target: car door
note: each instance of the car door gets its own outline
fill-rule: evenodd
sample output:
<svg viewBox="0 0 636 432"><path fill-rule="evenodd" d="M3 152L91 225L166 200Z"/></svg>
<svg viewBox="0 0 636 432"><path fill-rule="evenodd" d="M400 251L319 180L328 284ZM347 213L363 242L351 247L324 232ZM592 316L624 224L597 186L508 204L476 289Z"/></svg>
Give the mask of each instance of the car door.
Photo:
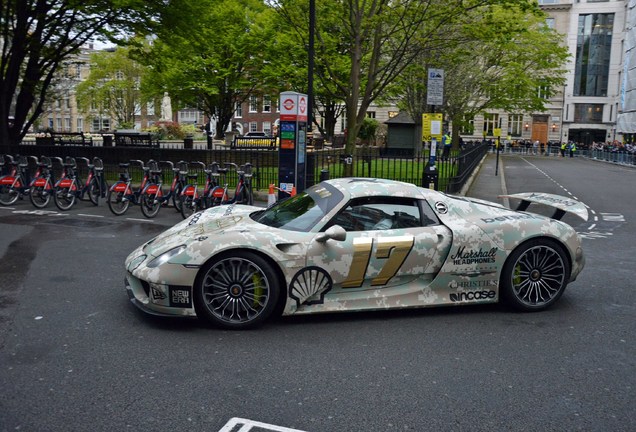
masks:
<svg viewBox="0 0 636 432"><path fill-rule="evenodd" d="M341 226L347 232L344 240L326 240L314 239L309 245L307 255L307 267L321 270L329 276L331 284L327 292L321 293L320 299L315 297L309 302L335 302L334 307L340 309L358 309L381 307L383 301L399 301L399 297L421 291L428 285L440 268L448 253L452 238L450 230L440 223L435 214L425 201L408 198L386 197L368 197L351 201L326 227Z"/></svg>

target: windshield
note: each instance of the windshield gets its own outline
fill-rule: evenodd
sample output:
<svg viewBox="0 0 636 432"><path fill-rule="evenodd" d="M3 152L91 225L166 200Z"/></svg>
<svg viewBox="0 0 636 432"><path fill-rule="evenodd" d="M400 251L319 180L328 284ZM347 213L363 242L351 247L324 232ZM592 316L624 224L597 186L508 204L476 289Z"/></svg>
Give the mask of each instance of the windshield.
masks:
<svg viewBox="0 0 636 432"><path fill-rule="evenodd" d="M312 187L301 193L295 196L279 202L267 209L254 215L253 218L256 222L272 227L295 231L308 232L335 206L342 201L343 195L342 193L329 184L322 183Z"/></svg>

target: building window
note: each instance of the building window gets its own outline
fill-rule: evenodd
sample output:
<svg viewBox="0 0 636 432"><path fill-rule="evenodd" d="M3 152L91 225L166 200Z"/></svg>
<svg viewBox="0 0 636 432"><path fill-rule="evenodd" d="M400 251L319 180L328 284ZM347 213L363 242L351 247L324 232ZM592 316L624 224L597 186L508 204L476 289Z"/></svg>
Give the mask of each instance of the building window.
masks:
<svg viewBox="0 0 636 432"><path fill-rule="evenodd" d="M238 102L236 103L235 112L235 117L240 118L242 117L242 104Z"/></svg>
<svg viewBox="0 0 636 432"><path fill-rule="evenodd" d="M603 97L607 96L611 48L614 19L614 14L581 14L578 20L577 46L575 67L574 96L596 96Z"/></svg>
<svg viewBox="0 0 636 432"><path fill-rule="evenodd" d="M272 127L271 122L267 121L265 122L263 122L263 131L266 135L271 136L272 134Z"/></svg>
<svg viewBox="0 0 636 432"><path fill-rule="evenodd" d="M463 135L473 135L474 133L474 117L470 117L464 116L463 120L461 123L460 134Z"/></svg>
<svg viewBox="0 0 636 432"><path fill-rule="evenodd" d="M376 112L374 111L367 111L366 113L366 117L368 118L375 119L376 117Z"/></svg>
<svg viewBox="0 0 636 432"><path fill-rule="evenodd" d="M52 117L49 117L48 120L48 128L52 130L54 125L54 121Z"/></svg>
<svg viewBox="0 0 636 432"><path fill-rule="evenodd" d="M500 128L500 123L499 114L493 113L486 113L484 115L483 136L494 136L494 129Z"/></svg>
<svg viewBox="0 0 636 432"><path fill-rule="evenodd" d="M199 111L195 110L182 110L178 112L178 119L180 123L196 124L198 120L199 116Z"/></svg>
<svg viewBox="0 0 636 432"><path fill-rule="evenodd" d="M71 121L70 117L65 117L64 120L64 131L69 132L71 131Z"/></svg>
<svg viewBox="0 0 636 432"><path fill-rule="evenodd" d="M522 134L523 114L510 114L509 117L508 127L510 136L515 137L520 137Z"/></svg>
<svg viewBox="0 0 636 432"><path fill-rule="evenodd" d="M555 19L553 18L546 18L545 23L547 28L552 29L556 28L555 27Z"/></svg>
<svg viewBox="0 0 636 432"><path fill-rule="evenodd" d="M598 123L602 122L603 114L603 104L575 104L575 108L574 121L580 123Z"/></svg>
<svg viewBox="0 0 636 432"><path fill-rule="evenodd" d="M55 131L62 131L62 119L60 118L56 118L56 124Z"/></svg>
<svg viewBox="0 0 636 432"><path fill-rule="evenodd" d="M257 132L258 130L258 126L257 122L253 122L255 121L249 123L249 132Z"/></svg>
<svg viewBox="0 0 636 432"><path fill-rule="evenodd" d="M263 112L266 113L270 113L271 111L271 97L269 96L264 96L263 99Z"/></svg>
<svg viewBox="0 0 636 432"><path fill-rule="evenodd" d="M545 85L542 85L537 88L537 94L538 98L546 100L550 97L551 93L551 91L550 87Z"/></svg>
<svg viewBox="0 0 636 432"><path fill-rule="evenodd" d="M258 112L258 101L256 96L250 96L249 101L249 111L250 113L254 113Z"/></svg>
<svg viewBox="0 0 636 432"><path fill-rule="evenodd" d="M77 118L77 132L83 132L83 118Z"/></svg>

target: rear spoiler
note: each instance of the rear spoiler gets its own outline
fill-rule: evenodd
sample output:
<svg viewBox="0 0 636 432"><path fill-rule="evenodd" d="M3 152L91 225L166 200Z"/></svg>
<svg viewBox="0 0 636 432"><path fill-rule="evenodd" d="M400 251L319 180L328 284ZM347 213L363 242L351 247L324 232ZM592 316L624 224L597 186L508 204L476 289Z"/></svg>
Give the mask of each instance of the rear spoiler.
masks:
<svg viewBox="0 0 636 432"><path fill-rule="evenodd" d="M552 218L558 220L559 220L568 212L573 214L581 218L586 222L588 219L588 211L586 206L582 203L574 199L558 195L545 193L534 193L530 192L507 195L501 195L500 198L510 198L522 200L515 211L525 211L531 203L543 204L555 208L556 210Z"/></svg>

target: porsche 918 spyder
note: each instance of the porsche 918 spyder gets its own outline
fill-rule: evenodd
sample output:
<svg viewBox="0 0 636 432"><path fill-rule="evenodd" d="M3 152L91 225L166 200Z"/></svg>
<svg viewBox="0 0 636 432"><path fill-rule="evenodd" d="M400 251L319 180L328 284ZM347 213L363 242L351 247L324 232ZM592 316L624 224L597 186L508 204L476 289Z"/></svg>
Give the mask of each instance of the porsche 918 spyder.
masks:
<svg viewBox="0 0 636 432"><path fill-rule="evenodd" d="M132 303L148 313L159 315L199 317L225 328L239 329L257 326L276 313L286 315L490 303L503 300L513 307L525 311L542 310L554 304L581 271L585 261L580 239L573 228L559 219L568 212L587 220L587 207L574 199L546 193L525 193L507 196L520 201L520 210L514 211L496 203L450 195L400 182L366 178L346 178L325 181L268 208L237 205L218 206L196 213L136 249L126 259L126 288ZM551 217L525 211L532 202L556 209Z"/></svg>

